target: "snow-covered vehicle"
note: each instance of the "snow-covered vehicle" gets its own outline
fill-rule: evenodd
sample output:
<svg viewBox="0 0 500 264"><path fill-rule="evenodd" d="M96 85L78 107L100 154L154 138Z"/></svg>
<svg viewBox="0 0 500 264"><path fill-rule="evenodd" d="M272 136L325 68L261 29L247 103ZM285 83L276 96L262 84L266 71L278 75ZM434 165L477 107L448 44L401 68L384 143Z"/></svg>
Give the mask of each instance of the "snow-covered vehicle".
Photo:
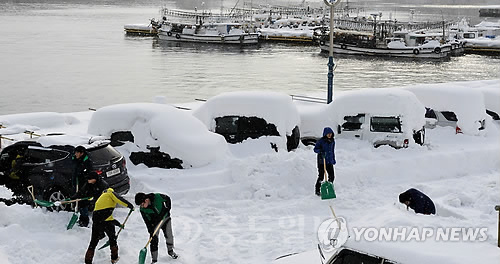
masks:
<svg viewBox="0 0 500 264"><path fill-rule="evenodd" d="M209 130L224 136L227 142L233 144L242 142L250 138L254 139L265 137L269 140L271 147L278 151L278 149L286 149L289 151L296 149L300 141L300 133L299 129L300 119L298 111L292 101L291 97L285 94L273 92L246 91L244 92L231 92L218 95L211 98L193 112L193 115L203 122Z"/></svg>
<svg viewBox="0 0 500 264"><path fill-rule="evenodd" d="M107 106L99 109L93 114L88 127L88 133L113 139L120 138L116 135L127 135L128 140L134 143L125 146L121 150L131 152L131 160L134 164L143 163L156 167L169 168L177 168L200 167L208 164L224 156L227 150L227 145L221 136L208 131L202 123L187 112L177 109L170 105L151 103L132 103Z"/></svg>
<svg viewBox="0 0 500 264"><path fill-rule="evenodd" d="M307 145L315 143L321 136L323 127L328 126L334 128L336 138L355 138L368 141L376 147L383 145L388 145L396 148L407 147L411 141L422 145L425 139L424 118L425 108L411 92L395 89L364 89L346 92L339 95L333 102L314 113L309 112L302 114L303 133L302 142Z"/></svg>
<svg viewBox="0 0 500 264"><path fill-rule="evenodd" d="M32 198L27 191L28 186L33 186L35 198L52 201L65 199L74 193L72 185L73 168L72 155L76 146L81 145L85 146L88 154L93 163L93 168L117 193L126 194L130 188L130 181L125 164L125 158L109 144L109 141L97 141L90 143L88 138L64 135L56 136L45 136L31 140L20 141L4 148L0 155L0 181L15 194L29 200ZM61 209L66 209L63 204Z"/></svg>
<svg viewBox="0 0 500 264"><path fill-rule="evenodd" d="M441 85L441 84L428 84L424 85L420 85L404 87L404 89L414 93L421 102L429 109L426 113L426 127L433 128L436 126L454 126L457 132L465 133L471 135L477 135L480 131L485 129L491 121L491 117L486 113L485 100L483 94L479 90L452 84Z"/></svg>

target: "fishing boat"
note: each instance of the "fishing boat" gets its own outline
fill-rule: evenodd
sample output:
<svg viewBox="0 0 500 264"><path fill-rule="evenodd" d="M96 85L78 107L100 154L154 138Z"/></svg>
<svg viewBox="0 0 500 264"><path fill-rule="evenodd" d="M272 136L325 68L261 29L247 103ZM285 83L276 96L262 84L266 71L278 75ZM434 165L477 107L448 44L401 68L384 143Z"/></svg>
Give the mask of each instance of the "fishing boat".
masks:
<svg viewBox="0 0 500 264"><path fill-rule="evenodd" d="M224 22L219 23L206 23L193 25L177 23L167 23L160 28L158 35L161 40L173 41L206 43L225 44L238 44L242 45L253 44L258 44L259 33L247 33L242 29L240 23Z"/></svg>
<svg viewBox="0 0 500 264"><path fill-rule="evenodd" d="M158 30L161 26L162 22L151 19L149 24L128 24L124 25L124 30L127 34L131 35L148 36L155 36L158 34Z"/></svg>
<svg viewBox="0 0 500 264"><path fill-rule="evenodd" d="M359 55L369 56L392 57L414 58L423 59L443 59L448 58L451 54L452 48L452 44L442 44L436 40L431 40L421 44L422 45L407 45L404 38L398 37L387 37L382 40L377 40L373 33L353 31L343 30L339 30L335 29L334 39L333 52L338 54ZM321 51L329 52L329 40L328 35L323 35L319 39Z"/></svg>

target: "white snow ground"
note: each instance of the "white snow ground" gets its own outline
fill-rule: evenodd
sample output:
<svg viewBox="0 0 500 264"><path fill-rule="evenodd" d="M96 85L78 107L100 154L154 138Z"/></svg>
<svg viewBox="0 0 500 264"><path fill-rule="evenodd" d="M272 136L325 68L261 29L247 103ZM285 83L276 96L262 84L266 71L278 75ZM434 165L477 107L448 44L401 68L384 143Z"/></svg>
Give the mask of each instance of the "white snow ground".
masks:
<svg viewBox="0 0 500 264"><path fill-rule="evenodd" d="M369 143L357 140L339 139L336 145L336 175L335 186L338 198L332 202L337 215L346 218L349 227L487 227L487 239L481 242L445 241L378 242L352 241L353 233L348 245L368 249L382 248L395 254L397 259L404 263L451 263L499 263L500 250L497 246L498 213L493 206L500 204L500 135L497 124L480 136L456 134L454 128L446 127L427 131L427 142L424 146L412 145L407 149L396 150L389 147L373 148ZM167 256L163 237L160 237L160 263L272 263L276 257L290 253L310 251L317 247L316 229L323 220L332 217L327 202L322 201L312 193L316 175L316 158L311 147L300 146L296 151L256 154L255 146L246 141L242 144L230 146L232 155L221 161L203 167L181 170L150 169L142 165L135 166L127 161L132 188L126 197L132 202L135 192L162 192L172 196L172 216L176 248L180 258L174 261ZM20 205L6 206L0 202L0 264L83 263L83 258L90 239L90 229L77 227L67 231L66 226L72 214L68 212L53 213ZM139 251L146 243L148 235L139 213L134 211L118 240L121 264L137 263ZM434 200L437 210L437 216L416 215L398 203L398 194L412 187L421 190ZM38 133L61 132L85 135L92 112L64 114L65 122L52 123L45 129L41 121ZM97 252L94 260L95 264L109 263L109 248ZM123 222L128 210L121 208L115 210L115 218ZM0 197L10 197L10 192L0 185ZM320 263L318 254L304 263ZM126 145L118 149L126 154L132 146ZM148 252L147 264L151 260Z"/></svg>

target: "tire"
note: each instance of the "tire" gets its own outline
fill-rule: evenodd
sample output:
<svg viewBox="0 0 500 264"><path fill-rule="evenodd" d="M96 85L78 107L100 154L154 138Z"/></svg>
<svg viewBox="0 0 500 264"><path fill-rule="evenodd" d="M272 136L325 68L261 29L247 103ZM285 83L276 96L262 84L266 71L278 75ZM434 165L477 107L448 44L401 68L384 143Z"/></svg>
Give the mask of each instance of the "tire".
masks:
<svg viewBox="0 0 500 264"><path fill-rule="evenodd" d="M53 202L63 200L70 196L65 194L58 188L53 188L48 191L44 193L44 199L48 201ZM64 205L64 204L57 207L56 206L48 208L48 210L53 211L58 211L56 212L63 211L68 211L72 209L72 205Z"/></svg>
<svg viewBox="0 0 500 264"><path fill-rule="evenodd" d="M323 46L325 45L325 41L320 41L320 45Z"/></svg>
<svg viewBox="0 0 500 264"><path fill-rule="evenodd" d="M176 39L180 39L180 37L181 39L180 34L177 34L175 35Z"/></svg>
<svg viewBox="0 0 500 264"><path fill-rule="evenodd" d="M167 34L167 36L172 36L172 32L170 31L168 31Z"/></svg>
<svg viewBox="0 0 500 264"><path fill-rule="evenodd" d="M418 55L420 53L418 49L414 49L413 52L414 55Z"/></svg>
<svg viewBox="0 0 500 264"><path fill-rule="evenodd" d="M347 47L345 44L341 44L341 48L344 49L348 48Z"/></svg>
<svg viewBox="0 0 500 264"><path fill-rule="evenodd" d="M436 47L434 50L435 53L437 54L441 53L441 48L440 47Z"/></svg>

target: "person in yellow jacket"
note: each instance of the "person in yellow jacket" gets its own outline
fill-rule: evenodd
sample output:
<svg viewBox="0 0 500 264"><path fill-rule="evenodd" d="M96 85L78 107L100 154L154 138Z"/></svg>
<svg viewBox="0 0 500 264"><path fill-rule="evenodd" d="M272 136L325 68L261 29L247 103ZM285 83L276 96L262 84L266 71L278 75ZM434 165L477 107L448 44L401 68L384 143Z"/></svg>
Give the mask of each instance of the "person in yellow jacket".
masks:
<svg viewBox="0 0 500 264"><path fill-rule="evenodd" d="M111 254L111 262L115 263L119 260L118 253L118 248L115 231L115 225L121 226L119 222L113 218L112 214L117 204L127 207L133 211L135 206L113 191L112 187L105 190L96 201L92 219L93 220L91 238L85 257L85 264L92 264L95 249L100 239L102 239L101 234L105 233L109 238Z"/></svg>

